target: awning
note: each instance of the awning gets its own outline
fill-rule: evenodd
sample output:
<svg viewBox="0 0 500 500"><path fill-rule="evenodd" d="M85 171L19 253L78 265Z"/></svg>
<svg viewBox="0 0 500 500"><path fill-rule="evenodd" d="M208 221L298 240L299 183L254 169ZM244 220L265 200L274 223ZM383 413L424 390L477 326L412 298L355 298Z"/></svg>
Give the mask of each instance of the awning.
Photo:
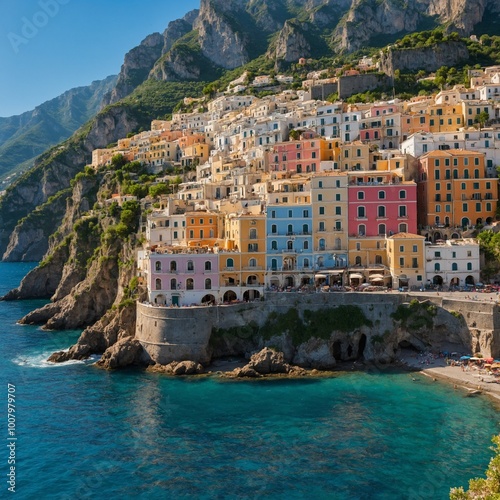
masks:
<svg viewBox="0 0 500 500"><path fill-rule="evenodd" d="M384 276L380 274L373 274L369 276L369 280L384 280Z"/></svg>
<svg viewBox="0 0 500 500"><path fill-rule="evenodd" d="M326 279L327 277L326 275L322 274L316 274L315 277L315 279Z"/></svg>
<svg viewBox="0 0 500 500"><path fill-rule="evenodd" d="M350 273L350 278L353 279L363 279L363 275L356 273L352 273L351 275Z"/></svg>
<svg viewBox="0 0 500 500"><path fill-rule="evenodd" d="M326 272L329 274L336 275L343 274L343 271L341 270L330 270Z"/></svg>

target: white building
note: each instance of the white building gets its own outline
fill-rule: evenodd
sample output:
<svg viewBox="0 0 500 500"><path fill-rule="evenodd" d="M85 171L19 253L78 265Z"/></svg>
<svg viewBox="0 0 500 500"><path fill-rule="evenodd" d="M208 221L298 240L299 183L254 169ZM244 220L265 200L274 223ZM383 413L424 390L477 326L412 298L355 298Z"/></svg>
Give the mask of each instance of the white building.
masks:
<svg viewBox="0 0 500 500"><path fill-rule="evenodd" d="M480 260L479 243L474 239L470 238L468 239L455 239L443 241L433 244L426 242L425 249L425 266L427 281L435 285L456 286L462 287L468 284L472 285L480 281Z"/></svg>

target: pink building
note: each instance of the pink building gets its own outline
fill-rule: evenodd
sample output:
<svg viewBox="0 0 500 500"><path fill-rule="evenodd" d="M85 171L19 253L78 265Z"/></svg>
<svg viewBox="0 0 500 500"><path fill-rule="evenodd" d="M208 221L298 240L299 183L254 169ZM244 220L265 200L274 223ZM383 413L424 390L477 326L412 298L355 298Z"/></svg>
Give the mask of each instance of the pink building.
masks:
<svg viewBox="0 0 500 500"><path fill-rule="evenodd" d="M302 133L300 140L275 144L269 154L269 159L270 171L285 171L295 173L302 173L319 171L320 161L320 137L314 137L314 133Z"/></svg>
<svg viewBox="0 0 500 500"><path fill-rule="evenodd" d="M161 254L151 253L149 261L148 289L150 302L153 304L170 306L199 305L207 303L217 303L219 299L219 262L218 255L200 250L193 250L193 253L165 253Z"/></svg>
<svg viewBox="0 0 500 500"><path fill-rule="evenodd" d="M391 172L373 172L361 172L355 176L351 175L348 190L348 235L353 236L381 236L395 234L399 232L417 233L417 194L416 185L413 181L403 182Z"/></svg>

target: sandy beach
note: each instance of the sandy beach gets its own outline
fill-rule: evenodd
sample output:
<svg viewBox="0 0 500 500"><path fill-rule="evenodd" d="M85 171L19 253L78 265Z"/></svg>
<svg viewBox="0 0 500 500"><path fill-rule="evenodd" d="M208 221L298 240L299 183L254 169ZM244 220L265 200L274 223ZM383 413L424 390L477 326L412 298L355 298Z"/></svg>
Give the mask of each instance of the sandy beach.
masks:
<svg viewBox="0 0 500 500"><path fill-rule="evenodd" d="M400 359L401 364L412 370L421 372L424 375L453 384L455 388L463 390L466 395L486 394L494 398L500 402L500 379L493 376L485 369L479 369L472 365L468 371L464 371L461 366L452 366L447 364L445 358L433 353L417 353L413 351L404 351Z"/></svg>

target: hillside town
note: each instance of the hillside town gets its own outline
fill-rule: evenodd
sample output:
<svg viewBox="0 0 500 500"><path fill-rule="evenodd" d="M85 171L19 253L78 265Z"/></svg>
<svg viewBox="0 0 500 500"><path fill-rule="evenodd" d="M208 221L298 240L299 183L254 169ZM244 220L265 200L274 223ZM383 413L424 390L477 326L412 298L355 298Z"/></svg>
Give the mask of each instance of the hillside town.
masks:
<svg viewBox="0 0 500 500"><path fill-rule="evenodd" d="M462 289L480 283L481 262L476 233L481 228L494 228L498 199L497 167L500 163L500 66L470 71L470 87L456 86L433 95L365 104L332 103L319 98L328 83L309 79L300 90L287 90L260 98L241 93L243 80L232 82L227 92L208 102L185 98L195 111L173 113L171 120L153 120L151 129L120 140L115 146L93 151L91 166L97 170L111 164L113 157L121 154L126 161L139 161L159 175L158 182L170 180L169 169L180 168L184 175L174 194L162 197L149 212L145 228L146 242L139 254L139 275L147 286L149 303L164 306L175 306L228 303L261 299L265 291L308 291L412 289L435 287ZM115 193L110 201L121 203L134 197Z"/></svg>

